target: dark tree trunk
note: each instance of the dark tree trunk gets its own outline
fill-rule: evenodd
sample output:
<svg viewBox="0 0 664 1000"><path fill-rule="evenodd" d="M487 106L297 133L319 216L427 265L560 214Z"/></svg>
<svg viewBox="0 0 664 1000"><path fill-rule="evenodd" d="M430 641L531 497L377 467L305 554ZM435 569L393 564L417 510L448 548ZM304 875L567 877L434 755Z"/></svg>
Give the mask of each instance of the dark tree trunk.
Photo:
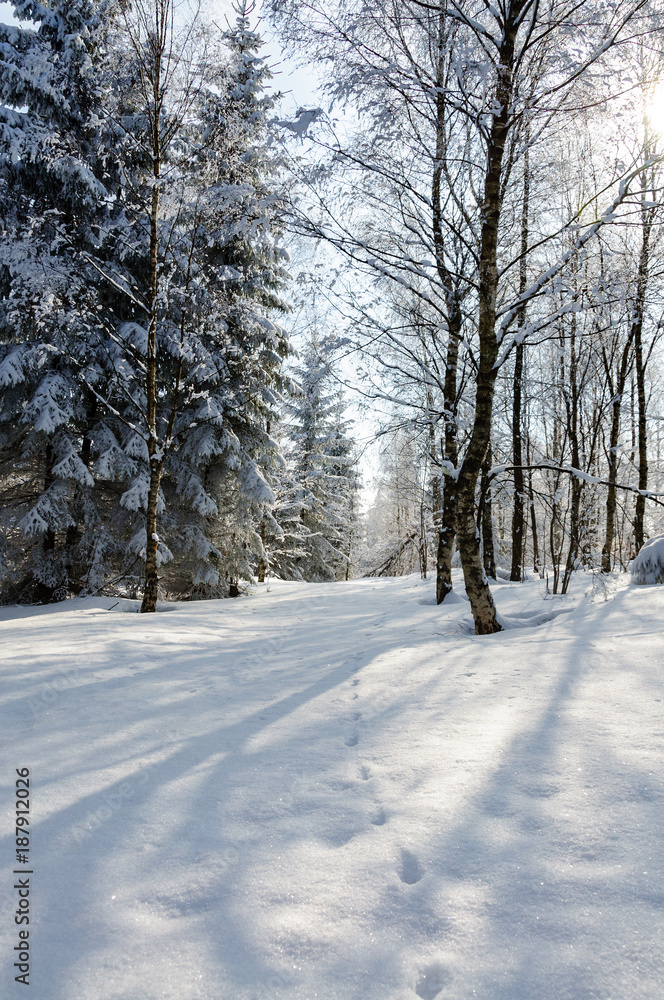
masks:
<svg viewBox="0 0 664 1000"><path fill-rule="evenodd" d="M424 581L427 577L428 563L427 541L426 534L426 528L424 510L424 503L420 503L420 533L418 551L421 577Z"/></svg>
<svg viewBox="0 0 664 1000"><path fill-rule="evenodd" d="M147 442L150 474L146 515L146 555L144 591L141 609L142 613L156 613L158 590L158 504L163 462L163 451L159 448L157 421L157 325L158 291L158 225L160 202L160 190L159 185L162 149L161 122L162 83L161 72L161 50L157 44L154 51L154 63L152 81L154 112L151 124L152 141L153 184L151 197L148 301L148 325L146 371L146 392Z"/></svg>
<svg viewBox="0 0 664 1000"><path fill-rule="evenodd" d="M488 577L495 580L497 576L496 569L493 533L492 500L489 473L492 461L492 454L490 445L482 466L481 481L481 499L479 517L481 532L484 571Z"/></svg>
<svg viewBox="0 0 664 1000"><path fill-rule="evenodd" d="M442 509L439 524L436 566L436 603L440 605L452 590L452 562L455 533L456 507L456 480L451 474L443 477L443 488ZM460 310L452 314L447 348L444 390L445 424L444 447L444 458L452 467L456 468L458 457L456 414L457 371L461 318Z"/></svg>
<svg viewBox="0 0 664 1000"><path fill-rule="evenodd" d="M607 453L608 471L608 485L605 528L605 537L602 550L601 565L601 573L610 573L612 566L612 561L615 532L617 490L616 489L618 461L618 444L620 428L621 405L628 372L630 356L634 333L634 322L623 348L617 375L611 410L611 424L609 446Z"/></svg>
<svg viewBox="0 0 664 1000"><path fill-rule="evenodd" d="M155 613L158 595L158 504L163 462L158 444L156 412L157 402L157 269L159 194L158 181L159 176L159 161L155 158L155 182L152 194L150 245L150 310L148 331L146 388L148 448L150 475L146 516L146 557L144 590L141 613Z"/></svg>
<svg viewBox="0 0 664 1000"><path fill-rule="evenodd" d="M646 363L643 356L643 345L642 341L644 312L649 272L650 240L652 221L652 211L644 207L642 211L642 243L640 255L633 323L638 412L638 466L639 470L638 485L639 490L646 491L648 486L647 429L647 404L645 386L645 371ZM645 516L645 495L637 494L634 521L634 538L636 553L641 549L645 540L644 520Z"/></svg>
<svg viewBox="0 0 664 1000"><path fill-rule="evenodd" d="M45 565L52 564L55 556L55 533L51 528L47 528L43 533L41 542L42 546L42 557ZM36 585L34 593L37 601L42 604L47 604L53 602L55 595L55 587L40 580ZM48 491L53 484L54 480L52 469L54 458L52 449L49 443L46 448L45 457L44 480L44 492Z"/></svg>
<svg viewBox="0 0 664 1000"><path fill-rule="evenodd" d="M443 500L443 511L441 524L438 536L436 567L436 603L440 605L452 590L452 562L455 533L455 519L456 511L454 481L451 477L447 477L445 481Z"/></svg>
<svg viewBox="0 0 664 1000"><path fill-rule="evenodd" d="M573 315L570 336L570 365L568 379L568 390L565 394L567 422L567 435L570 442L572 468L580 469L580 453L578 428L579 410L578 361L576 350L576 323ZM576 565L580 542L580 509L583 483L573 475L571 482L571 493L569 547L561 587L561 593L566 594Z"/></svg>
<svg viewBox="0 0 664 1000"><path fill-rule="evenodd" d="M459 283L447 268L445 241L442 224L441 181L446 153L445 121L446 117L445 63L444 54L446 45L444 12L442 6L439 15L439 55L437 75L436 122L436 156L432 181L432 223L437 272L443 288L447 313L448 334L443 399L444 421L443 459L456 469L458 456L456 413L457 407L457 377L459 346L461 338L462 318ZM436 602L440 605L452 590L452 561L456 528L456 478L448 474L442 478L442 502L436 527L438 532L436 562Z"/></svg>
<svg viewBox="0 0 664 1000"><path fill-rule="evenodd" d="M524 347L521 339L516 346L513 388L512 425L512 444L514 471L514 501L512 521L512 542L510 580L514 582L521 582L523 569L523 551L525 524L524 507L524 479L522 463L522 390L524 359ZM521 229L521 252L519 282L519 293L522 297L526 290L527 274L526 270L529 228L528 222L530 181L528 147L524 157L524 172ZM525 326L526 308L524 303L520 308L518 320L519 330L523 333ZM530 138L526 131L526 144Z"/></svg>
<svg viewBox="0 0 664 1000"><path fill-rule="evenodd" d="M639 490L646 491L648 487L647 425L646 421L647 411L645 385L645 367L643 361L642 330L640 324L635 344L635 354L638 409L638 467L639 471L638 484ZM634 538L636 554L639 552L645 541L645 497L641 492L636 499L634 523Z"/></svg>
<svg viewBox="0 0 664 1000"><path fill-rule="evenodd" d="M265 582L266 570L266 563L263 554L260 555L257 576L259 584ZM260 525L260 533L262 549L265 553L266 531L265 519L263 518Z"/></svg>
<svg viewBox="0 0 664 1000"><path fill-rule="evenodd" d="M482 465L490 442L498 351L496 336L496 307L498 283L497 252L498 235L501 212L501 189L502 169L513 85L513 70L516 38L523 4L519 3L506 4L506 15L499 56L498 77L494 101L496 107L487 141L487 160L483 198L479 266L478 325L479 353L474 420L469 443L458 477L457 502L457 534L466 590L470 602L477 635L493 633L501 630L491 592L484 572L475 522L475 492Z"/></svg>
<svg viewBox="0 0 664 1000"><path fill-rule="evenodd" d="M510 580L518 583L522 578L524 528L525 524L524 511L524 478L522 464L522 430L521 426L523 362L524 344L520 343L516 345L515 360L515 367L513 387L513 411L512 444L514 471L514 503L512 519L512 542Z"/></svg>
<svg viewBox="0 0 664 1000"><path fill-rule="evenodd" d="M532 472L529 475L529 495L531 526L531 530L533 541L533 571L539 574L540 569L537 522L534 498L534 493L532 485Z"/></svg>

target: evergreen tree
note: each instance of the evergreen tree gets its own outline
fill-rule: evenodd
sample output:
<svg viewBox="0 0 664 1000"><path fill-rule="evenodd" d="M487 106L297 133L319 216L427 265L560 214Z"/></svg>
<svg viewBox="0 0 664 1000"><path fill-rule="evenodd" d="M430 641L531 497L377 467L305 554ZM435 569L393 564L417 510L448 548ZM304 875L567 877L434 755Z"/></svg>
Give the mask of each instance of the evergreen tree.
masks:
<svg viewBox="0 0 664 1000"><path fill-rule="evenodd" d="M335 562L335 575L337 580L349 580L354 574L361 537L361 518L359 506L360 480L355 442L351 435L352 423L346 416L346 403L339 391L336 396L331 416L331 424L329 442L327 450L330 460L330 471L336 482L336 489L341 510L341 516L338 526L339 541L338 547L343 557Z"/></svg>
<svg viewBox="0 0 664 1000"><path fill-rule="evenodd" d="M116 376L112 432L135 466L120 503L134 515L135 528L128 546L146 562L143 610L155 610L158 570L180 552L186 555L166 577L180 586L184 569L191 575L189 590L205 595L224 593L250 572L247 551L258 546L253 524L274 497L256 460L266 442L264 428L279 394L281 361L289 350L284 332L269 320L267 312L284 308L278 291L285 278L284 257L273 232L279 199L268 179L274 169L267 141L267 116L273 102L263 94L269 71L257 53L261 39L251 30L246 7L240 8L235 29L226 39L232 53L229 67L202 27L188 26L182 42L169 33L173 15L167 0L144 0L126 18L127 47L124 70L116 76L114 119L124 135L122 210L117 216L112 265ZM109 273L108 261L99 270Z"/></svg>
<svg viewBox="0 0 664 1000"><path fill-rule="evenodd" d="M276 447L272 449L269 482L275 497L274 503L270 509L266 509L261 524L261 552L258 569L258 582L263 582L267 575L289 580L303 580L302 568L306 561L308 531L302 519L302 493L292 462L284 458L282 453L288 454L289 449L288 428L284 421L279 421L274 432Z"/></svg>
<svg viewBox="0 0 664 1000"><path fill-rule="evenodd" d="M38 412L34 425L58 450L52 473L77 477L94 498L93 511L84 511L85 524L93 527L97 542L88 559L87 581L145 563L144 611L155 609L159 567L171 562L164 583L172 591L206 595L227 593L238 577L249 577L261 543L255 527L274 498L260 463L270 446L266 428L285 384L280 367L289 350L286 335L268 316L285 308L280 296L286 257L277 240L280 200L267 125L273 100L264 93L269 74L245 4L222 48L202 22L190 23L178 37L170 0L143 0L120 6L118 20L110 22L111 6L81 3L37 8L44 24L51 26L54 9L89 8L91 21L113 31L112 68L103 58L95 68L89 59L78 72L96 79L86 110L92 124L88 143L79 142L77 162L61 168L82 206L73 223L48 189L32 220L28 187L13 228L24 235L21 263L3 301L7 345L21 335L20 322L45 330L42 356L67 371L68 383L52 378L40 409L48 411L48 425ZM23 293L24 319L17 321L13 301L33 251L31 230L56 216L56 240L50 239L62 258L43 279L42 301ZM58 481L46 477L31 522L23 518L25 530L55 531L42 511L56 509ZM17 353L5 347L3 378L19 388L5 415L29 410ZM52 115L52 144L67 143L62 116ZM44 39L44 57L58 64L58 33ZM56 530L69 530L76 521L60 502ZM24 98L15 89L5 102L14 105ZM11 166L11 146L4 153L5 174ZM54 433L66 427L69 448ZM16 440L6 440L7 454L16 453ZM58 300L57 316L44 305ZM43 370L43 358L37 356L32 367Z"/></svg>
<svg viewBox="0 0 664 1000"><path fill-rule="evenodd" d="M113 165L105 149L99 123L104 94L112 5L91 0L52 0L46 3L16 2L15 15L33 27L0 25L0 387L0 465L6 562L2 582L5 598L47 600L80 588L83 574L95 576L95 562L104 548L114 544L102 527L92 488L90 431L96 408L95 395L84 388L79 372L95 354L85 330L98 325L98 314L83 260L88 248L96 243L109 211Z"/></svg>
<svg viewBox="0 0 664 1000"><path fill-rule="evenodd" d="M332 371L331 362L324 360L323 353L332 346L320 344L314 336L303 352L301 364L296 374L301 393L290 403L292 448L289 456L304 533L301 543L306 553L294 560L298 575L307 580L320 581L346 578L351 508L356 499L358 486L351 455L353 445L347 435L347 425L343 416L344 405L340 394L331 390Z"/></svg>

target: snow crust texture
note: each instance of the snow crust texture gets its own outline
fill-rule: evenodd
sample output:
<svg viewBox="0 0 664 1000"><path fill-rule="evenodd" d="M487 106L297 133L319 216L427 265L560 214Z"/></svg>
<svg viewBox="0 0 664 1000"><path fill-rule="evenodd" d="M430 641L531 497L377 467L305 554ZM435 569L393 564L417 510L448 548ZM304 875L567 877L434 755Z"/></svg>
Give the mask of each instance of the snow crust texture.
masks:
<svg viewBox="0 0 664 1000"><path fill-rule="evenodd" d="M438 608L427 601L432 584L411 577L332 584L271 583L250 597L171 607L166 615L138 616L131 601L91 598L44 608L0 608L3 843L2 998L22 996L8 959L16 942L11 919L13 768L30 766L32 806L32 996L45 1000L587 1000L664 998L664 785L663 650L664 588L641 589L622 582L613 600L597 603L580 596L543 602L539 582L495 587L500 614L521 626L487 638L467 633L468 603L460 601Z"/></svg>

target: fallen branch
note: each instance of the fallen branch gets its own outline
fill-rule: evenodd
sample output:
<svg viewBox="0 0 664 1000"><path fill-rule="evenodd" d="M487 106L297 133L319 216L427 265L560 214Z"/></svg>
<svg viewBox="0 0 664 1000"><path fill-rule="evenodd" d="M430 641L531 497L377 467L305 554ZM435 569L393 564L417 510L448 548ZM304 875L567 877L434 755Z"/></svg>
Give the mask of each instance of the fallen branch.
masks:
<svg viewBox="0 0 664 1000"><path fill-rule="evenodd" d="M407 547L413 543L420 533L420 528L418 527L411 531L404 540L399 542L391 554L377 567L369 572L364 574L364 578L378 577L388 575L390 570Z"/></svg>

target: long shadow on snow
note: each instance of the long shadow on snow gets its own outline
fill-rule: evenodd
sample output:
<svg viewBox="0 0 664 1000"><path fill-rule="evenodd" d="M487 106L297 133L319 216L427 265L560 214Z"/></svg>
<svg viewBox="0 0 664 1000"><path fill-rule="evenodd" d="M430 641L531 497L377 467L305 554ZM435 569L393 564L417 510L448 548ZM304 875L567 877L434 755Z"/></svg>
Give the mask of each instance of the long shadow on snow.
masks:
<svg viewBox="0 0 664 1000"><path fill-rule="evenodd" d="M49 845L48 864L53 897L40 899L40 926L57 929L89 908L105 916L102 900L95 900L102 876L107 882L109 865L115 855L121 865L122 851L131 852L132 843L140 847L141 812L155 793L209 764L205 778L189 797L188 808L182 810L181 821L169 830L169 842L160 846L157 835L148 845L149 869L157 879L163 865L180 856L186 874L186 856L196 854L196 833L203 817L209 816L210 796L222 801L229 776L234 787L241 785L243 772L264 768L274 799L279 795L278 776L270 767L274 760L269 748L246 757L245 744L269 725L284 719L311 700L345 682L378 654L394 646L393 637L382 639L373 622L372 650L357 654L355 643L342 662L327 670L306 686L270 704L270 717L265 719L265 705L231 725L218 725L196 737L186 739L164 760L147 767L148 780L139 786L135 793L81 842L55 840L63 825L79 826L110 799L122 797L123 780L104 785L104 793L88 795L52 818L41 821L35 829L36 842ZM253 981L268 981L274 969L268 956L258 955L252 945L253 927L244 925L240 914L230 911L222 929L212 926L196 929L196 934L203 933L215 956L223 937L226 957L235 954L238 981L242 981L241 968L250 957ZM52 971L49 1000L71 999L75 987L70 972L85 957L87 966L95 968L95 960L73 934ZM223 865L219 875L209 874L204 894L193 900L191 912L205 912L205 901L223 898L231 902L246 881L246 873ZM170 705L155 709L146 692L144 707L144 735L148 734L168 716ZM105 689L122 688L121 678L98 680L87 683L90 696L103 706ZM171 683L172 661L150 669L147 687L158 690L161 678ZM197 664L218 660L218 652L201 657L201 650L180 644L177 657L186 660L194 652ZM129 760L134 764L151 753L144 748L128 754L117 754L114 761ZM224 982L220 972L219 984L214 986L209 996L231 995L232 983ZM115 656L122 657L131 646L131 637L123 636L115 645ZM291 645L297 646L299 632L306 636L308 624L292 628ZM62 744L76 734L75 719L69 718L68 733L61 733ZM94 747L88 753L89 770L100 770ZM228 845L214 839L205 842L209 854ZM377 616L357 615L357 628L365 628ZM97 937L100 954L110 942L100 930ZM136 689L136 678L124 678L128 693ZM150 987L145 983L141 1000L150 1000ZM54 734L52 719L43 721L43 728ZM76 767L63 770L63 778L76 775ZM67 691L60 694L63 713L66 708ZM319 631L316 642L324 646L325 634ZM332 625L329 632L338 638L338 627ZM122 932L131 936L133 926L127 925ZM112 764L105 756L102 767ZM191 852L181 849L189 843Z"/></svg>

